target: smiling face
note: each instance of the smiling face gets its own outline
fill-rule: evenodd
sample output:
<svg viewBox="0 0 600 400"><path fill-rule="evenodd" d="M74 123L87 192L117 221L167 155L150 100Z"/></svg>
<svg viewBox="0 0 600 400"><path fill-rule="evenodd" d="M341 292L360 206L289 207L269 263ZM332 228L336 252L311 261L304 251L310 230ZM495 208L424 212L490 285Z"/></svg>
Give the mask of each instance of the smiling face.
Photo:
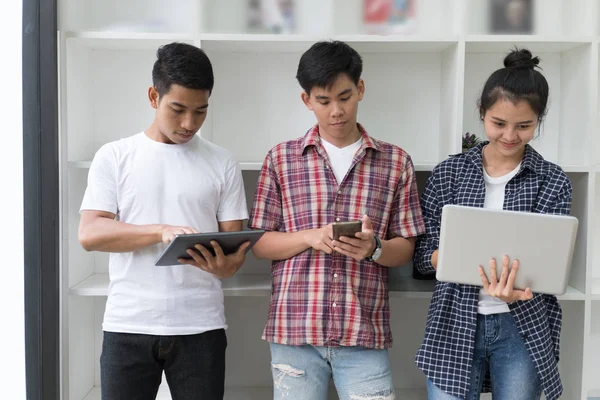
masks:
<svg viewBox="0 0 600 400"><path fill-rule="evenodd" d="M202 89L190 89L180 85L173 84L168 91L163 96L159 96L158 91L153 86L149 90L149 98L152 107L156 109L156 113L154 121L152 125L147 131L148 136L152 139L158 142L170 144L182 144L187 142L193 138L200 128L205 120L207 111L210 91Z"/></svg>
<svg viewBox="0 0 600 400"><path fill-rule="evenodd" d="M510 100L506 99L500 99L484 113L483 119L485 132L490 142L486 149L487 154L495 159L521 160L524 152L525 145L533 139L538 123L538 117L526 100L520 100L514 103Z"/></svg>
<svg viewBox="0 0 600 400"><path fill-rule="evenodd" d="M315 113L318 123L320 136L327 141L341 148L356 142L360 138L360 133L357 127L357 121L358 103L362 100L364 92L364 83L361 78L356 85L347 74L340 74L329 88L325 88L315 87L310 90L310 95L302 91L302 99L307 108Z"/></svg>

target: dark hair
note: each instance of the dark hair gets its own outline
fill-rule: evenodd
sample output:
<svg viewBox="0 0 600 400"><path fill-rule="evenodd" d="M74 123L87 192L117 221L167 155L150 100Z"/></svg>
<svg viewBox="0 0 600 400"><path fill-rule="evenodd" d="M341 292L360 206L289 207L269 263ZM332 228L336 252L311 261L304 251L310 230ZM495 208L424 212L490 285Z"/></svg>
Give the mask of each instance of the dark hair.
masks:
<svg viewBox="0 0 600 400"><path fill-rule="evenodd" d="M491 74L484 87L478 104L481 118L483 119L485 112L491 108L498 100L505 99L515 102L522 100L526 100L538 117L538 122L541 122L547 111L547 107L549 92L548 82L542 74L535 69L538 65L540 61L538 57L533 57L529 50L516 48L504 58L504 68L497 70Z"/></svg>
<svg viewBox="0 0 600 400"><path fill-rule="evenodd" d="M160 96L167 94L174 83L190 89L197 89L208 90L211 94L214 84L214 77L211 63L205 52L197 47L188 44L175 42L160 47L157 51L157 59L154 64L152 72L152 81Z"/></svg>
<svg viewBox="0 0 600 400"><path fill-rule="evenodd" d="M342 74L346 74L357 86L362 73L362 58L354 49L344 42L338 41L322 41L314 44L302 55L298 67L296 77L300 85L308 95L314 87L323 88L330 88L338 77Z"/></svg>

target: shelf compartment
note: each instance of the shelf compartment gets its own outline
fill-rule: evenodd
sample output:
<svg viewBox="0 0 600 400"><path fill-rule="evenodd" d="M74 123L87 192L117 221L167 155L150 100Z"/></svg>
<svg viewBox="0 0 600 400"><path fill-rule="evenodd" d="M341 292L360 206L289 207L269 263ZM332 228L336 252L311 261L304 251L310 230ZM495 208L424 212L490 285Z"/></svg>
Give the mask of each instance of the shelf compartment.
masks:
<svg viewBox="0 0 600 400"><path fill-rule="evenodd" d="M177 31L192 32L196 30L197 22L201 8L202 0L179 0L176 8L161 0L130 0L126 1L114 0L60 0L57 8L59 30L87 31L113 31L125 33L138 32L168 33Z"/></svg>
<svg viewBox="0 0 600 400"><path fill-rule="evenodd" d="M550 92L547 114L541 127L530 144L547 160L562 165L575 172L591 170L589 140L593 133L593 126L590 122L590 116L596 115L589 100L593 89L590 83L596 81L591 69L592 49L591 41L576 41L564 39L548 42L544 38L523 36L493 37L468 37L466 42L464 98L462 134L469 132L484 138L484 132L477 105L486 80L493 71L503 67L503 59L515 46L528 49L540 59L541 72L548 81Z"/></svg>
<svg viewBox="0 0 600 400"><path fill-rule="evenodd" d="M595 14L594 0L532 0L529 12L531 16L530 34L543 35L559 35L563 37L592 34L595 26ZM465 0L465 24L468 34L494 34L490 16L493 10L495 18L501 18L504 10L493 9L494 2L499 4L503 3L487 0Z"/></svg>
<svg viewBox="0 0 600 400"><path fill-rule="evenodd" d="M455 41L440 43L384 40L370 41L349 41L363 56L364 64L365 96L359 107L358 120L373 137L399 146L408 152L416 165L433 165L459 151L459 143L447 139L458 136L458 121L461 114L460 103L452 100L458 97L461 54ZM214 65L216 87L211 99L210 114L202 130L205 138L232 151L235 159L248 163L262 163L268 151L276 144L301 137L316 123L313 113L306 109L300 98L301 89L294 77L302 53L311 43L282 41L279 45L291 51L279 52L264 48L265 42L243 42L244 50L233 48L242 42L225 43L217 40L213 43L202 40L201 46L206 50ZM419 93L419 96L401 96L400 93ZM245 74L240 74L239 65L244 65ZM236 110L236 118L231 118L231 110Z"/></svg>

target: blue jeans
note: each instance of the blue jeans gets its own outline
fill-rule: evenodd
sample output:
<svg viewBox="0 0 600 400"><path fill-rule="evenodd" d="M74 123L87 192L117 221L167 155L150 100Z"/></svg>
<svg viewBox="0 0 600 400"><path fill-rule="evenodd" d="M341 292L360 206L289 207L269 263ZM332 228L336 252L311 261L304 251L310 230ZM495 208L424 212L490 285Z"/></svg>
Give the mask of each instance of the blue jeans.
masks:
<svg viewBox="0 0 600 400"><path fill-rule="evenodd" d="M490 372L493 400L539 400L541 396L541 386L539 377L521 336L518 331L513 316L509 313L487 315L478 315L472 372L470 386L466 400L479 400L483 382L487 372ZM460 399L444 392L428 380L427 387L429 400L455 400Z"/></svg>
<svg viewBox="0 0 600 400"><path fill-rule="evenodd" d="M223 328L194 335L165 336L104 332L101 359L101 400L155 400L164 370L165 375L173 400L222 400L224 395L226 335Z"/></svg>
<svg viewBox="0 0 600 400"><path fill-rule="evenodd" d="M389 359L387 350L369 349L361 347L319 347L310 345L294 346L270 343L272 361L271 366L274 383L274 399L313 400L327 400L329 382L332 377L340 400L371 398L386 400L394 400L395 398Z"/></svg>

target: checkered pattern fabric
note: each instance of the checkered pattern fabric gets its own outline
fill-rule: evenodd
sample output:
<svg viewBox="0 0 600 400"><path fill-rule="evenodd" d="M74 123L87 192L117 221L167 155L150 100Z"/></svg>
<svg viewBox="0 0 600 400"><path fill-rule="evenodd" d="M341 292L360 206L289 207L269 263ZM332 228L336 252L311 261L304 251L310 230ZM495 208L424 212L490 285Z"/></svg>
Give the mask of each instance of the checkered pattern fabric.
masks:
<svg viewBox="0 0 600 400"><path fill-rule="evenodd" d="M249 221L249 227L282 232L295 232L322 227L335 221L359 220L365 213L372 220L376 236L384 239L416 237L424 232L413 163L407 153L396 146L374 139L359 125L363 140L342 183L338 184L320 139L318 126L313 127L304 137L277 145L268 154L263 164ZM389 323L388 268L369 261L356 261L338 253L328 254L310 248L289 259L272 262L272 292L268 318L263 337L270 342L293 345L311 344L318 346L361 346L369 348L385 348L391 346L392 338Z"/></svg>

